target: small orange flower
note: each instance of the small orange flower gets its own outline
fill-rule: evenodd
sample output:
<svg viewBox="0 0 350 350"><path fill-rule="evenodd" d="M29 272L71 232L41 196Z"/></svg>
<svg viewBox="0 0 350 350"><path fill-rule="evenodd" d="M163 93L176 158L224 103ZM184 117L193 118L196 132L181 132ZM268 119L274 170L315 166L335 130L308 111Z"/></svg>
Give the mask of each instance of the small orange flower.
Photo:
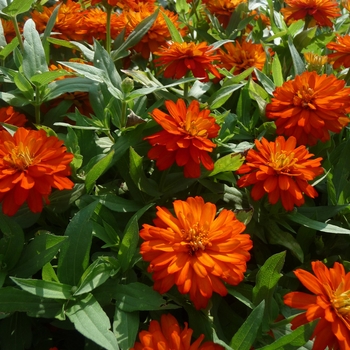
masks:
<svg viewBox="0 0 350 350"><path fill-rule="evenodd" d="M311 25L314 23L320 26L325 26L332 27L333 25L331 20L341 16L340 8L338 3L334 0L285 0L285 2L288 6L286 8L282 8L281 11L288 25L295 21L308 18L312 19Z"/></svg>
<svg viewBox="0 0 350 350"><path fill-rule="evenodd" d="M208 170L213 170L215 164L207 152L212 152L216 145L209 139L217 137L220 127L216 123L215 118L209 116L210 112L207 108L200 111L199 106L199 102L195 100L191 102L188 109L183 100L179 99L176 104L172 101L166 101L165 104L170 114L167 114L158 109L153 110L152 116L156 122L162 126L164 130L145 138L153 147L148 153L149 158L156 161L156 165L159 170L164 170L172 166L175 161L178 166L184 166L184 176L188 178L196 178L200 177L200 163Z"/></svg>
<svg viewBox="0 0 350 350"><path fill-rule="evenodd" d="M164 73L164 77L168 78L179 79L185 76L188 71L192 71L194 77L201 78L206 78L202 81L208 81L209 79L207 71L211 72L215 77L220 78L220 74L219 73L213 64L213 61L221 58L213 51L211 46L208 46L206 42L204 42L197 44L193 42L187 43L186 42L180 43L174 42L166 47L161 47L159 51L154 52L154 54L160 57L155 60L156 66L163 66Z"/></svg>
<svg viewBox="0 0 350 350"><path fill-rule="evenodd" d="M204 338L203 334L194 342L191 345L191 339L193 331L192 329L188 328L188 324L185 321L185 328L181 329L175 317L170 314L162 314L160 323L154 319L150 323L148 331L140 331L139 336L140 342L136 342L131 350L205 350L223 350L223 347L210 341L201 344Z"/></svg>
<svg viewBox="0 0 350 350"><path fill-rule="evenodd" d="M338 79L333 75L328 76L324 74L320 76L314 71L312 72L305 72L293 79L286 82L275 90L273 99L266 107L266 116L271 119L275 120L278 134L288 136L295 136L299 144L315 145L319 139L323 142L327 141L330 137L329 131L339 133L350 121L347 115L350 110L350 89L345 87L345 81Z"/></svg>
<svg viewBox="0 0 350 350"><path fill-rule="evenodd" d="M350 273L346 273L342 264L335 262L333 268L328 268L320 261L314 261L312 265L313 274L302 269L297 269L294 273L299 280L312 294L301 292L293 292L289 293L284 296L284 303L289 306L298 309L307 311L296 316L292 321L292 329L315 320L319 319L316 327L312 335L312 339L314 339L313 350L323 350L327 348L330 350L346 350L350 349Z"/></svg>
<svg viewBox="0 0 350 350"><path fill-rule="evenodd" d="M240 178L237 183L239 187L245 187L253 184L251 195L254 200L259 200L267 193L270 204L276 204L280 198L284 208L289 211L293 210L294 205L301 206L304 202L303 193L312 198L318 197L318 192L307 182L312 180L317 176L323 173L321 166L321 162L322 158L310 159L313 155L303 145L296 148L296 139L292 136L286 140L282 136L278 136L275 142L269 142L264 138L260 141L256 140L255 143L257 150L249 150L245 162L236 173L245 175Z"/></svg>
<svg viewBox="0 0 350 350"><path fill-rule="evenodd" d="M230 18L232 14L236 9L239 4L248 2L246 1L248 0L205 0L201 1L203 2L209 11L211 13L215 15L219 21L223 28L226 28L229 22Z"/></svg>
<svg viewBox="0 0 350 350"><path fill-rule="evenodd" d="M328 58L329 57L320 55L310 52L305 52L304 55L305 60L307 63L307 67L308 71L315 71L318 73L322 70L323 66L328 62Z"/></svg>
<svg viewBox="0 0 350 350"><path fill-rule="evenodd" d="M13 125L19 127L21 127L25 125L27 121L26 116L23 114L14 110L12 106L7 106L9 107L4 107L0 108L0 122L1 122ZM1 126L0 125L0 130L4 130L5 129Z"/></svg>
<svg viewBox="0 0 350 350"><path fill-rule="evenodd" d="M243 280L246 269L246 262L251 258L248 252L252 247L252 242L248 234L241 234L245 229L245 225L236 219L232 211L224 209L215 217L217 209L215 205L209 202L205 203L202 197L190 197L185 201L175 200L173 204L175 216L167 209L163 207L157 207L157 217L154 221L154 226L144 224L139 236L146 241L142 243L140 250L143 260L151 262L148 271L153 273L154 289L162 293L167 292L172 286L176 284L180 293L185 294L189 293L192 301L197 309L205 308L214 291L224 297L228 292L222 281L226 282L232 285L237 285Z"/></svg>
<svg viewBox="0 0 350 350"><path fill-rule="evenodd" d="M337 69L341 67L348 68L350 67L350 35L346 35L342 37L338 35L337 36L336 43L332 42L327 44L326 46L328 49L336 51L335 53L328 54L328 58L331 63L333 64L334 69Z"/></svg>
<svg viewBox="0 0 350 350"><path fill-rule="evenodd" d="M28 130L19 127L13 136L7 131L0 131L0 199L1 200L3 213L12 217L26 201L30 210L35 213L41 212L43 207L43 199L48 205L49 201L48 197L53 187L60 190L67 189L71 189L74 183L66 177L72 173L69 164L73 160L73 155L67 152L61 140L54 136L48 137L44 130Z"/></svg>
<svg viewBox="0 0 350 350"><path fill-rule="evenodd" d="M238 40L234 43L228 43L224 44L225 51L219 48L219 53L221 57L221 63L219 63L219 66L228 70L229 72L234 66L234 74L239 74L250 67L254 67L262 71L266 60L266 54L262 45L260 44L256 44L251 41L243 39L241 45Z"/></svg>

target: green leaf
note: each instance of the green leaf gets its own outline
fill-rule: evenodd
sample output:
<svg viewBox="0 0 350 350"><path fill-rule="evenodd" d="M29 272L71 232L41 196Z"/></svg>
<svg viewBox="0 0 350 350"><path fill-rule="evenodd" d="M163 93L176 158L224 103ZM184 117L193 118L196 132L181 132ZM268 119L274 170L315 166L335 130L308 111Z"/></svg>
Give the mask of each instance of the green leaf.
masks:
<svg viewBox="0 0 350 350"><path fill-rule="evenodd" d="M2 11L3 12L9 16L14 17L15 17L19 14L21 14L27 12L31 7L34 1L32 0L15 0L9 4L7 7L3 8Z"/></svg>
<svg viewBox="0 0 350 350"><path fill-rule="evenodd" d="M183 39L181 35L173 23L169 18L163 11L162 13L161 13L165 21L167 26L173 42L182 43L183 41Z"/></svg>
<svg viewBox="0 0 350 350"><path fill-rule="evenodd" d="M2 60L5 60L7 56L11 54L19 44L17 37L16 36L13 40L2 49L0 51L0 56Z"/></svg>
<svg viewBox="0 0 350 350"><path fill-rule="evenodd" d="M84 92L89 92L92 83L90 79L79 77L74 77L72 78L54 81L48 85L48 92L44 99L45 101L49 101L54 99L67 92L77 92L75 91Z"/></svg>
<svg viewBox="0 0 350 350"><path fill-rule="evenodd" d="M100 203L108 208L113 211L118 212L134 212L142 208L143 207L139 204L134 202L135 201L125 199L111 194L106 194L108 195L92 196Z"/></svg>
<svg viewBox="0 0 350 350"><path fill-rule="evenodd" d="M15 266L19 259L21 255L23 249L24 243L24 235L22 230L20 226L15 222L8 217L1 213L0 214L0 229L2 233L2 237L0 240L0 248L1 264L2 268L0 269L6 271L10 270Z"/></svg>
<svg viewBox="0 0 350 350"><path fill-rule="evenodd" d="M119 348L117 341L113 333L110 331L111 325L108 317L92 294L88 294L86 297L78 301L66 310L66 314L75 327L82 335L108 350L118 350Z"/></svg>
<svg viewBox="0 0 350 350"><path fill-rule="evenodd" d="M137 221L137 217L133 216L131 220L128 224L122 240L120 246L118 253L118 259L120 263L123 272L130 268L130 264L134 255L136 251L139 238L139 229Z"/></svg>
<svg viewBox="0 0 350 350"><path fill-rule="evenodd" d="M264 73L257 69L254 70L254 71L258 79L261 83L267 92L268 94L273 95L273 93L276 88L276 87L273 81L264 74Z"/></svg>
<svg viewBox="0 0 350 350"><path fill-rule="evenodd" d="M56 22L57 17L61 4L59 4L59 5L55 7L45 27L45 30L42 37L42 41L43 45L45 45L47 41Z"/></svg>
<svg viewBox="0 0 350 350"><path fill-rule="evenodd" d="M211 110L217 109L218 108L222 106L231 96L233 92L239 89L245 85L243 84L233 84L231 85L222 87L217 91L213 94L211 96L207 101L208 104Z"/></svg>
<svg viewBox="0 0 350 350"><path fill-rule="evenodd" d="M22 64L24 75L30 80L32 76L49 71L46 61L46 57L39 34L36 29L34 21L31 19L29 19L25 22L23 31L24 41L23 64Z"/></svg>
<svg viewBox="0 0 350 350"><path fill-rule="evenodd" d="M230 171L235 171L240 168L240 167L243 163L245 158L239 153L232 153L220 158L215 162L213 171L209 174L209 176L213 176L219 173Z"/></svg>
<svg viewBox="0 0 350 350"><path fill-rule="evenodd" d="M237 350L249 350L253 344L257 335L260 326L262 322L264 313L265 306L265 302L263 299L259 304L259 305L254 308L246 320L236 333L231 340L230 344L229 344L232 349Z"/></svg>
<svg viewBox="0 0 350 350"><path fill-rule="evenodd" d="M34 92L33 87L30 83L26 78L24 78L26 77L19 72L14 76L14 82L19 90L22 91L25 96L31 101L34 99Z"/></svg>
<svg viewBox="0 0 350 350"><path fill-rule="evenodd" d="M294 222L298 223L306 227L307 227L323 232L339 234L344 234L348 235L350 234L350 230L349 229L341 228L341 227L330 224L328 224L314 220L311 219L299 213L295 212L287 215L288 218Z"/></svg>
<svg viewBox="0 0 350 350"><path fill-rule="evenodd" d="M295 47L291 38L292 37L288 37L288 44L291 55L293 61L294 71L295 71L295 75L301 75L305 70L305 66L298 52Z"/></svg>
<svg viewBox="0 0 350 350"><path fill-rule="evenodd" d="M119 285L116 293L114 297L116 301L116 305L120 310L128 312L139 311L147 310L145 311L155 310L170 309L166 306L166 302L159 293L153 290L153 288L146 285L142 283L137 282L124 285ZM172 306L171 308L176 308L176 306Z"/></svg>
<svg viewBox="0 0 350 350"><path fill-rule="evenodd" d="M65 300L70 299L72 296L71 290L72 286L56 282L39 280L33 279L26 279L11 277L14 282L24 290L34 295L45 298L57 299L61 299Z"/></svg>
<svg viewBox="0 0 350 350"><path fill-rule="evenodd" d="M59 256L57 274L59 281L76 287L81 277L88 266L90 254L90 250L92 239L92 225L90 221L98 202L93 202L78 212L73 218L69 224L65 232L65 237L69 237L68 244L63 247Z"/></svg>
<svg viewBox="0 0 350 350"><path fill-rule="evenodd" d="M139 312L135 311L136 312L127 312L123 311L116 307L115 311L113 325L113 333L115 334L119 347L123 350L128 350L134 346L136 338L138 333L139 325Z"/></svg>
<svg viewBox="0 0 350 350"><path fill-rule="evenodd" d="M31 77L31 82L36 85L43 86L48 84L60 77L70 75L75 75L63 69L58 69L58 70L36 74Z"/></svg>
<svg viewBox="0 0 350 350"><path fill-rule="evenodd" d="M52 260L59 250L64 244L67 238L60 236L56 236L44 231L43 233L39 231L37 236L32 240L24 250L19 261L17 263L15 267L10 272L11 275L19 277L25 278L29 277L34 274L38 271L46 264Z"/></svg>
<svg viewBox="0 0 350 350"><path fill-rule="evenodd" d="M272 76L275 86L278 87L283 85L284 81L281 64L277 53L275 53L273 57L272 66Z"/></svg>

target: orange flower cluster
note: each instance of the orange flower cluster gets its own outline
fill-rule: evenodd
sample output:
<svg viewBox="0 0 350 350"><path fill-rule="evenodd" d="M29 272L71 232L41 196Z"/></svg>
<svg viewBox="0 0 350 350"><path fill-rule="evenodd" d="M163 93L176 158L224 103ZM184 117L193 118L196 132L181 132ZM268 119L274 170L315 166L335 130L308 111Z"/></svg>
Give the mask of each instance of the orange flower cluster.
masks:
<svg viewBox="0 0 350 350"><path fill-rule="evenodd" d="M296 316L292 321L292 330L317 319L319 320L315 329L312 335L312 339L314 339L313 350L323 350L327 348L331 350L350 350L350 273L346 273L342 264L335 262L333 268L328 268L320 261L316 261L311 264L314 275L302 269L297 269L294 273L299 280L312 294L301 292L290 292L284 296L284 303L290 307L307 311Z"/></svg>
<svg viewBox="0 0 350 350"><path fill-rule="evenodd" d="M150 323L148 331L140 331L139 336L140 342L136 342L131 350L209 350L223 350L223 347L210 341L202 343L204 339L203 333L196 341L191 344L191 339L193 330L189 328L187 323L185 323L185 328L181 329L175 317L170 314L162 314L160 323L154 319Z"/></svg>
<svg viewBox="0 0 350 350"><path fill-rule="evenodd" d="M153 147L148 153L149 158L156 161L156 165L159 170L164 170L172 166L175 161L178 166L184 166L184 176L188 178L197 178L201 176L200 163L208 170L213 170L215 164L207 152L212 152L216 145L209 139L217 137L220 127L216 123L215 118L209 116L211 110L205 109L200 111L199 106L199 102L195 100L191 102L188 108L183 100L179 99L176 104L172 101L166 101L165 104L170 114L167 114L158 109L153 110L152 116L156 122L162 126L164 130L145 138Z"/></svg>
<svg viewBox="0 0 350 350"><path fill-rule="evenodd" d="M307 182L312 180L317 176L323 173L323 169L320 167L322 158L310 159L313 155L303 145L296 148L296 139L292 136L286 140L282 136L278 136L275 142L269 142L263 137L261 141L255 140L257 151L250 149L246 157L246 163L241 166L237 173L245 175L240 178L237 183L239 187L244 187L252 185L251 195L254 200L260 200L267 192L269 202L275 205L280 199L284 208L289 211L293 210L294 205L301 206L304 202L303 194L313 198L318 196L317 191Z"/></svg>
<svg viewBox="0 0 350 350"><path fill-rule="evenodd" d="M1 122L13 125L19 127L21 127L25 125L27 121L27 119L25 115L19 112L15 111L13 107L11 106L6 106L8 107L4 107L0 108L0 122ZM5 129L1 126L0 125L0 130L4 130Z"/></svg>
<svg viewBox="0 0 350 350"><path fill-rule="evenodd" d="M190 71L193 73L194 77L200 78L204 78L203 81L209 81L207 70L219 79L220 75L212 62L220 58L214 51L211 46L208 46L206 42L204 42L197 44L193 42L187 43L185 42L181 43L173 42L166 47L162 47L157 51L153 53L160 57L154 60L156 66L163 66L162 70L164 70L164 77L168 78L179 79L185 76Z"/></svg>
<svg viewBox="0 0 350 350"><path fill-rule="evenodd" d="M314 145L320 140L323 142L327 141L330 137L329 131L339 133L350 121L347 115L350 111L350 89L345 87L345 81L338 79L333 75L328 76L324 74L320 76L314 71L312 72L305 72L293 79L286 82L275 90L273 99L266 107L266 116L271 119L275 120L278 134L288 136L295 136L299 144L310 145Z"/></svg>
<svg viewBox="0 0 350 350"><path fill-rule="evenodd" d="M70 163L73 159L73 155L67 152L61 140L54 136L47 136L44 130L27 130L19 127L13 136L7 131L0 131L0 200L2 203L2 210L5 215L13 216L26 201L30 210L35 213L41 212L43 207L43 199L47 205L49 201L48 197L53 187L60 190L67 189L72 189L74 183L66 177L71 174Z"/></svg>
<svg viewBox="0 0 350 350"><path fill-rule="evenodd" d="M240 3L245 3L248 1L244 0L203 0L202 2L210 12L216 16L223 28L226 28L229 22L230 18L232 14Z"/></svg>
<svg viewBox="0 0 350 350"><path fill-rule="evenodd" d="M239 74L250 67L254 67L262 71L266 60L266 54L262 45L260 44L256 44L249 40L248 41L243 38L242 43L235 41L235 43L228 43L224 44L225 51L219 48L219 53L221 62L218 64L221 68L225 68L229 71L234 67L234 74Z"/></svg>
<svg viewBox="0 0 350 350"><path fill-rule="evenodd" d="M337 34L336 43L332 42L327 44L326 46L328 49L336 51L336 52L329 54L328 55L328 59L333 65L334 69L337 69L342 67L346 68L350 68L350 35L346 35L342 37L338 35Z"/></svg>
<svg viewBox="0 0 350 350"><path fill-rule="evenodd" d="M57 3L53 6L49 7L43 6L43 11L34 10L31 14L33 20L36 24L36 27L39 32L43 32L54 9L60 4L60 8L57 17L56 22L52 31L60 33L58 37L63 40L71 40L80 41L84 40L92 44L94 38L97 40L105 40L106 36L106 27L107 17L106 12L100 9L94 8L83 9L79 3L72 0L67 0L67 3ZM113 13L111 17L111 36L114 38L120 33L125 26L125 20L124 16Z"/></svg>
<svg viewBox="0 0 350 350"><path fill-rule="evenodd" d="M334 0L284 0L288 7L280 9L288 25L295 21L302 19L311 19L310 25L316 24L319 26L325 26L332 27L333 25L331 20L341 16L340 8L338 2Z"/></svg>
<svg viewBox="0 0 350 350"><path fill-rule="evenodd" d="M183 294L189 293L191 299L197 309L205 308L214 291L224 297L228 292L222 281L226 282L232 285L237 285L243 280L246 269L246 262L251 258L248 252L252 247L252 242L248 234L241 234L245 229L245 225L237 220L233 212L224 208L215 219L217 207L209 202L205 203L202 197L190 197L185 201L175 200L173 204L175 216L167 209L163 207L157 207L157 217L154 221L154 226L144 224L139 236L146 241L141 244L140 252L144 260L151 262L148 271L153 273L154 289L162 293L167 292L173 285L177 285L179 291Z"/></svg>

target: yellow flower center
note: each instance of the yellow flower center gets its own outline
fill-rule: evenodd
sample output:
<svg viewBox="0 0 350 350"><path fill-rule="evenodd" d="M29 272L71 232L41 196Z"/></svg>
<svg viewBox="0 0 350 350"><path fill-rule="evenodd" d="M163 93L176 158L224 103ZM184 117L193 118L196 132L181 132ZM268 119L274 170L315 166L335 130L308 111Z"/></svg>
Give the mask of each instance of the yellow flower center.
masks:
<svg viewBox="0 0 350 350"><path fill-rule="evenodd" d="M206 129L200 128L196 121L191 121L190 118L187 118L185 124L186 125L181 125L191 136L206 137L207 137L208 133Z"/></svg>
<svg viewBox="0 0 350 350"><path fill-rule="evenodd" d="M200 249L205 250L206 245L211 245L211 244L208 238L208 232L209 228L207 222L203 225L197 222L187 231L183 230L183 238L188 242L190 250L191 255Z"/></svg>
<svg viewBox="0 0 350 350"><path fill-rule="evenodd" d="M338 295L337 291L331 301L333 307L337 312L340 315L347 321L350 322L350 290L348 290Z"/></svg>
<svg viewBox="0 0 350 350"><path fill-rule="evenodd" d="M285 173L290 171L298 160L295 156L294 152L288 152L284 150L282 150L271 154L270 162L268 162L268 165L276 171L279 172L283 172Z"/></svg>
<svg viewBox="0 0 350 350"><path fill-rule="evenodd" d="M17 170L23 171L31 165L33 161L33 158L29 151L28 147L24 146L23 143L18 143L20 144L11 149L11 151L5 156L4 157L4 161L5 161L13 168Z"/></svg>
<svg viewBox="0 0 350 350"><path fill-rule="evenodd" d="M302 108L306 108L315 109L315 107L312 103L312 102L314 95L314 90L309 87L305 86L303 86L297 93L293 98L293 104L296 106L301 106Z"/></svg>

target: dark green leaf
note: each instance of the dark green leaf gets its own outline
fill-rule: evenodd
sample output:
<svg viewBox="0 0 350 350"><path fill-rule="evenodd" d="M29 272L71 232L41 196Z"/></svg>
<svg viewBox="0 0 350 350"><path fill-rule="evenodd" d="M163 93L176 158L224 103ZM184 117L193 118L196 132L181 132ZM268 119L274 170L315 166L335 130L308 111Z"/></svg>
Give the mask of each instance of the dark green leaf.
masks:
<svg viewBox="0 0 350 350"><path fill-rule="evenodd" d="M123 350L128 350L134 346L136 338L138 333L139 323L139 312L135 311L136 312L125 312L117 308L115 310L113 326L113 332L115 335L118 342L119 347Z"/></svg>
<svg viewBox="0 0 350 350"><path fill-rule="evenodd" d="M68 72L67 71L62 69L58 69L58 70L47 72L42 73L33 75L30 80L33 84L41 86L47 85L56 79L63 76L72 75L72 73Z"/></svg>
<svg viewBox="0 0 350 350"><path fill-rule="evenodd" d="M141 204L136 203L133 201L122 198L115 195L109 194L105 195L102 195L94 197L93 195L93 199L94 198L100 202L100 203L108 208L113 211L120 212L134 212L142 208Z"/></svg>
<svg viewBox="0 0 350 350"><path fill-rule="evenodd" d="M293 62L294 69L295 73L295 75L299 75L303 73L305 70L305 65L302 60L292 41L291 37L289 37L288 40L288 44Z"/></svg>
<svg viewBox="0 0 350 350"><path fill-rule="evenodd" d="M222 87L217 91L211 95L207 102L211 110L217 109L218 108L222 106L231 96L233 92L241 88L245 84L233 84L226 86Z"/></svg>

